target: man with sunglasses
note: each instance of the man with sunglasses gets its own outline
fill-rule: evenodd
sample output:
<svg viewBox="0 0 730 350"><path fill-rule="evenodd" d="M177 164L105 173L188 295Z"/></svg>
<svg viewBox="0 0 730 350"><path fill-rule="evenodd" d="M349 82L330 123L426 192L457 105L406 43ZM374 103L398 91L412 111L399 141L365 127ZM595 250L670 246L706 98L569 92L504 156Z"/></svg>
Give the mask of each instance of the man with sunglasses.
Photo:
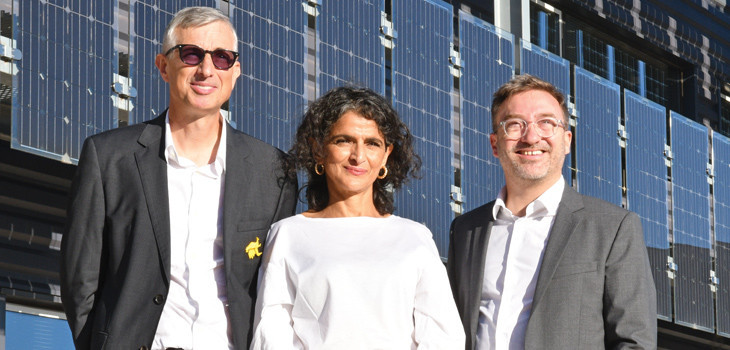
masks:
<svg viewBox="0 0 730 350"><path fill-rule="evenodd" d="M507 83L495 92L491 110L493 130L490 140L493 153L500 161L506 182L496 200L458 217L452 222L447 267L453 293L467 337L466 349L652 349L656 348L656 295L639 217L635 214L601 200L579 194L565 183L561 170L572 140L565 98L553 85L528 75L520 75Z"/></svg>
<svg viewBox="0 0 730 350"><path fill-rule="evenodd" d="M153 120L93 136L86 140L72 187L67 224L61 250L61 295L77 349L248 349L256 294L256 275L269 225L294 213L296 184L284 181L279 166L282 152L229 126L219 110L228 99L240 73L236 34L230 20L217 9L198 7L184 9L177 13L167 27L162 49L155 62L163 79L169 86L169 109Z"/></svg>

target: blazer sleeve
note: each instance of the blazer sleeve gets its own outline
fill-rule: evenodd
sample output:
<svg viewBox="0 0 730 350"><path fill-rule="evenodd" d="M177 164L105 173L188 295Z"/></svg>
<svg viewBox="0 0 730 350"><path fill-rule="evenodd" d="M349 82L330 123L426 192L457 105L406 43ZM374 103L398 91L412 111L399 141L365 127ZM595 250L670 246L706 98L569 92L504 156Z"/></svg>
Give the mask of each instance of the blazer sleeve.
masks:
<svg viewBox="0 0 730 350"><path fill-rule="evenodd" d="M629 212L624 218L620 225L606 262L605 289L604 294L605 344L607 349L656 349L657 342L656 293L643 237L640 219L635 213Z"/></svg>
<svg viewBox="0 0 730 350"><path fill-rule="evenodd" d="M91 333L91 325L93 321L93 308L95 301L95 294L98 288L103 248L103 236L105 217L105 208L102 179L98 156L93 139L89 138L84 143L75 177L72 183L66 226L61 246L60 282L62 303L72 332L73 339L77 349L86 349L90 347Z"/></svg>
<svg viewBox="0 0 730 350"><path fill-rule="evenodd" d="M285 159L288 155L282 151L276 150L277 155L274 162L271 166L274 170L274 176L279 183L280 190L277 207L272 217L272 224L283 219L295 215L296 207L298 196L298 182L297 177L291 178L287 177L283 172L283 166Z"/></svg>
<svg viewBox="0 0 730 350"><path fill-rule="evenodd" d="M295 214L298 190L297 179L295 178L292 180L281 180L285 182L284 183L280 194L279 203L275 215L274 215L272 223L291 216Z"/></svg>

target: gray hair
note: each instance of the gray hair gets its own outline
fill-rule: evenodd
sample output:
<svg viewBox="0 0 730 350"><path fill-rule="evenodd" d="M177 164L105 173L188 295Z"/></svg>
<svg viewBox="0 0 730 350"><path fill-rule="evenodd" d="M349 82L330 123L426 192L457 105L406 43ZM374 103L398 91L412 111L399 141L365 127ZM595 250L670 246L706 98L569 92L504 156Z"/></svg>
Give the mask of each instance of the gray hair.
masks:
<svg viewBox="0 0 730 350"><path fill-rule="evenodd" d="M229 25L233 34L235 41L234 47L229 49L237 51L236 47L238 40L235 29L231 23L230 18L217 9L209 7L188 7L178 11L174 16L167 26L163 39L162 53L164 53L174 46L178 44L175 32L178 27L183 29L200 27L215 22L220 21Z"/></svg>

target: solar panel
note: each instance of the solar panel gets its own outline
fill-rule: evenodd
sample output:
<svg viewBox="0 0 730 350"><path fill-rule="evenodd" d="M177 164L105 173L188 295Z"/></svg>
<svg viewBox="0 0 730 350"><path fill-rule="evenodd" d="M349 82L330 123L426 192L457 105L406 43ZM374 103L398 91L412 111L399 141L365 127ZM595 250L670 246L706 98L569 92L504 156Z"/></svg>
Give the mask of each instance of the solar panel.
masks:
<svg viewBox="0 0 730 350"><path fill-rule="evenodd" d="M536 45L534 45L524 40L521 40L520 57L520 64L521 74L529 74L535 76L552 84L565 96L567 105L570 94L570 62L566 59L560 57ZM565 159L562 172L564 178L568 184L572 184L572 160L569 154Z"/></svg>
<svg viewBox="0 0 730 350"><path fill-rule="evenodd" d="M616 84L602 78L579 67L575 67L575 105L577 117L574 137L576 154L577 183L578 191L583 194L599 198L620 206L622 202L622 186L621 149L617 133L619 126L621 113L620 106L620 87Z"/></svg>
<svg viewBox="0 0 730 350"><path fill-rule="evenodd" d="M628 209L637 213L641 218L644 235L657 293L657 313L660 318L671 321L672 315L671 284L666 272L667 259L670 255L669 246L667 167L665 163L664 148L666 144L666 108L628 90L624 90L624 111L626 131L628 136L626 144L626 181Z"/></svg>
<svg viewBox="0 0 730 350"><path fill-rule="evenodd" d="M730 139L717 133L713 133L713 144L714 194L714 218L715 240L715 255L716 259L715 266L716 273L719 283L716 296L717 302L717 333L726 337L730 337Z"/></svg>
<svg viewBox="0 0 730 350"><path fill-rule="evenodd" d="M275 1L257 1L245 3L240 7L232 9L232 20L239 34L239 46L242 74L237 83L229 103L231 122L234 127L277 147L286 151L291 145L298 122L306 106L305 88L306 74L304 65L306 48L305 44L306 14L303 10L301 1L289 0L277 0Z"/></svg>
<svg viewBox="0 0 730 350"><path fill-rule="evenodd" d="M710 225L710 195L706 168L709 158L708 132L706 127L696 123L674 112L670 112L671 147L673 155L672 165L673 243L674 262L678 265L677 276L674 281L675 303L675 323L684 325L714 333L714 313L713 296L708 283L712 266L711 251L712 247Z"/></svg>
<svg viewBox="0 0 730 350"><path fill-rule="evenodd" d="M317 74L319 96L336 86L351 85L368 87L381 94L385 93L384 69L385 49L381 42L379 31L381 24L381 13L384 8L384 1L368 1L364 0L350 1L324 0L321 4L321 9L317 24L318 70Z"/></svg>
<svg viewBox="0 0 730 350"><path fill-rule="evenodd" d="M157 1L151 0L141 0L135 2L131 7L130 14L134 19L134 29L129 37L133 47L130 56L130 73L133 84L139 92L134 102L136 107L129 114L129 124L137 124L156 117L167 108L169 101L169 92L168 86L161 77L159 71L155 65L155 56L162 51L162 43L165 27L179 8L169 6L164 9L157 9Z"/></svg>
<svg viewBox="0 0 730 350"><path fill-rule="evenodd" d="M452 163L451 136L452 129L451 118L452 105L450 96L453 85L448 59L453 38L453 10L451 5L441 1L404 0L392 2L392 21L398 37L393 53L393 104L403 120L409 127L414 137L415 149L423 159L422 178L412 182L396 194L396 214L425 224L434 233L434 239L442 257L446 257L448 242L448 229L453 216L449 200L454 171Z"/></svg>
<svg viewBox="0 0 730 350"><path fill-rule="evenodd" d="M464 197L463 211L472 210L496 198L504 182L504 175L498 159L493 156L489 136L492 132L491 102L493 93L514 75L514 39L513 35L463 11L459 11L459 37L461 57L464 63L460 80L461 104L461 186Z"/></svg>
<svg viewBox="0 0 730 350"><path fill-rule="evenodd" d="M114 68L113 59L114 32L113 19L114 3L100 2L91 7L86 7L75 4L67 8L46 1L29 0L19 2L14 6L13 37L20 52L27 55L16 63L18 71L14 79L12 120L11 147L31 153L66 162L73 162L79 157L81 144L87 136L116 127L117 113L110 100Z"/></svg>

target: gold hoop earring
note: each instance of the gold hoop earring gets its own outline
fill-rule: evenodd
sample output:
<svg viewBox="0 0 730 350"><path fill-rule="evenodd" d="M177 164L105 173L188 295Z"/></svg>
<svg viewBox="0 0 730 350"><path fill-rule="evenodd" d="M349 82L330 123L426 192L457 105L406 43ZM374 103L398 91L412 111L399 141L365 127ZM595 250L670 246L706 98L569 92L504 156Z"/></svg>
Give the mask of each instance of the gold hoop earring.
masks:
<svg viewBox="0 0 730 350"><path fill-rule="evenodd" d="M320 163L317 163L314 168L316 174L321 176L322 175L324 174L324 169L325 171L324 165Z"/></svg>
<svg viewBox="0 0 730 350"><path fill-rule="evenodd" d="M381 167L381 168L377 177L379 179L384 179L388 174L388 168L385 166Z"/></svg>

